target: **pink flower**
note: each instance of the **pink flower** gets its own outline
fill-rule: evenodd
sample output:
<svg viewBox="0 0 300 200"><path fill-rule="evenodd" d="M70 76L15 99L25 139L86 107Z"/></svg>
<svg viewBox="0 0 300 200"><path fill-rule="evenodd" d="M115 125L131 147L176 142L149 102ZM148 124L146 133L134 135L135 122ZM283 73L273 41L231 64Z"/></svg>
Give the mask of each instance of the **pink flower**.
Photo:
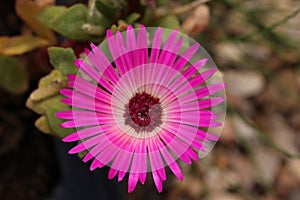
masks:
<svg viewBox="0 0 300 200"><path fill-rule="evenodd" d="M218 140L218 134L207 133L210 129L222 126L219 116L225 111L216 109L224 100L224 85L213 62L201 57L208 56L199 44L189 40L176 30L171 32L162 28L152 29L147 29L143 26L135 30L130 25L125 33L117 32L115 37L109 29L107 33L107 40L98 47L91 43L91 51L86 50L87 59L74 61L79 69L78 75L68 74L69 84L73 89L62 89L61 93L67 97L61 100L66 104L71 106L72 110L59 112L56 116L68 120L60 125L65 128L76 128L77 131L65 137L63 141L68 142L79 141L81 142L68 152L72 154L88 150L82 161L86 162L92 160L90 170L100 168L106 165L110 167L108 178L118 177L118 181L122 181L125 175L129 172L128 185L128 192L133 192L139 180L144 185L146 178L147 172L151 172L155 185L160 193L162 189L162 183L166 178L165 166L169 168L179 180L184 180L178 164L177 158L190 165L193 160L198 161L199 156L207 154L209 149ZM165 41L166 33L170 33Z"/></svg>

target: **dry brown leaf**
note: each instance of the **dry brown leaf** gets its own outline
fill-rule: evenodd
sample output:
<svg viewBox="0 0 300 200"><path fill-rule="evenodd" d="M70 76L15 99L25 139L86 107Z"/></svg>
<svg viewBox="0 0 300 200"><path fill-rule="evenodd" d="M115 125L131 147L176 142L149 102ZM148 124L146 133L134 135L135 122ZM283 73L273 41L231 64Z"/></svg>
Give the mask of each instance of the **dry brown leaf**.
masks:
<svg viewBox="0 0 300 200"><path fill-rule="evenodd" d="M3 36L5 37L0 37L0 54L9 55L19 55L32 50L38 47L46 46L49 45L49 41L47 39L39 37L33 36L26 36L24 35L22 36L9 37Z"/></svg>
<svg viewBox="0 0 300 200"><path fill-rule="evenodd" d="M201 5L197 7L196 8L187 19L183 22L182 26L182 30L190 34L197 34L203 32L206 28L209 22L210 18L210 11L208 6L204 5Z"/></svg>
<svg viewBox="0 0 300 200"><path fill-rule="evenodd" d="M28 0L16 0L15 8L17 13L20 18L24 21L40 36L46 38L50 41L50 44L55 44L56 42L56 38L54 34L51 29L50 29L43 24L37 20L37 16L43 8L43 7L40 6L42 5L35 2Z"/></svg>

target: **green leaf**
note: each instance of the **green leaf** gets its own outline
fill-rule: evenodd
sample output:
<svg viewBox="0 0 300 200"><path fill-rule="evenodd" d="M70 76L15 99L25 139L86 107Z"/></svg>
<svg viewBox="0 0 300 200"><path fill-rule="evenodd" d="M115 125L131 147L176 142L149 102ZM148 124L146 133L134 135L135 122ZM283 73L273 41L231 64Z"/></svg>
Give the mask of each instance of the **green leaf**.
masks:
<svg viewBox="0 0 300 200"><path fill-rule="evenodd" d="M38 16L38 20L46 25L51 28L54 29L55 26L54 26L53 22L60 16L68 11L68 9L64 6L52 6L44 9Z"/></svg>
<svg viewBox="0 0 300 200"><path fill-rule="evenodd" d="M137 13L133 13L129 15L125 20L128 24L132 24L138 20L141 16L141 15Z"/></svg>
<svg viewBox="0 0 300 200"><path fill-rule="evenodd" d="M76 57L73 50L70 48L63 48L55 47L51 47L47 49L49 50L48 51L50 59L50 63L57 69L61 71L64 75L71 74L76 74L78 70L74 63L74 61L76 58Z"/></svg>
<svg viewBox="0 0 300 200"><path fill-rule="evenodd" d="M44 116L42 116L35 121L35 125L38 129L44 133L51 134L52 132L48 122L47 117L43 115Z"/></svg>
<svg viewBox="0 0 300 200"><path fill-rule="evenodd" d="M66 7L56 6L49 7L43 10L39 16L38 18L40 21L56 31L57 32L63 35L68 38L75 40L83 41L87 41L96 39L96 38L82 30L82 26L87 23L88 9L87 7L81 4L77 4L67 9Z"/></svg>
<svg viewBox="0 0 300 200"><path fill-rule="evenodd" d="M157 19L155 20L153 25L155 26L159 26L164 28L175 29L180 27L180 23L178 18L177 17L173 15L170 15L163 18L159 19Z"/></svg>
<svg viewBox="0 0 300 200"><path fill-rule="evenodd" d="M16 0L15 3L15 8L16 12L20 18L24 21L40 36L48 39L48 43L53 44L54 44L58 41L56 41L56 37L52 31L47 27L39 21L37 20L37 16L43 8L36 2L38 1L24 0Z"/></svg>
<svg viewBox="0 0 300 200"><path fill-rule="evenodd" d="M12 93L18 94L22 93L27 89L29 84L28 81L28 76L25 69L19 61L15 58L8 56L0 55L0 87L1 87L8 91Z"/></svg>
<svg viewBox="0 0 300 200"><path fill-rule="evenodd" d="M170 0L155 0L156 6L159 7L164 6L170 3Z"/></svg>
<svg viewBox="0 0 300 200"><path fill-rule="evenodd" d="M66 81L68 80L66 76L64 76L60 70L55 69L51 71L50 74L47 75L41 78L39 82L38 88L42 88L52 86L50 85L54 86L53 85L61 84Z"/></svg>
<svg viewBox="0 0 300 200"><path fill-rule="evenodd" d="M109 19L114 19L118 18L118 17L120 13L118 12L120 11L122 7L121 5L121 1L105 0L96 0L96 8L106 17L111 18Z"/></svg>
<svg viewBox="0 0 300 200"><path fill-rule="evenodd" d="M60 103L60 99L57 98L60 89L63 88L67 87L67 78L64 76L62 74L59 70L53 70L50 74L40 80L38 89L34 90L29 97L26 103L26 106L34 111L39 114L45 114L47 109L50 107L54 106L59 103Z"/></svg>
<svg viewBox="0 0 300 200"><path fill-rule="evenodd" d="M47 120L49 124L51 130L53 134L61 138L65 137L71 133L76 131L75 129L71 128L63 128L59 125L65 121L65 120L58 118L55 115L56 113L61 111L70 109L70 107L64 104L60 101L57 105L53 105L47 109L46 114ZM60 99L62 97L61 95Z"/></svg>
<svg viewBox="0 0 300 200"><path fill-rule="evenodd" d="M88 15L87 20L89 24L91 24L95 25L100 26L106 29L107 28L109 28L113 23L112 18L108 18L104 16L103 15L97 8L96 5L96 0L89 0L88 11Z"/></svg>
<svg viewBox="0 0 300 200"><path fill-rule="evenodd" d="M60 111L72 109L69 106L61 102L61 100L64 96L59 93L60 88L66 88L68 80L62 73L59 69L55 69L48 75L42 78L39 83L38 89L32 92L27 101L26 106L37 113L42 115L35 123L36 127L43 132L49 134L60 137L60 138L64 137L74 131L74 129L65 129L60 127L60 125L64 120L55 117L55 113Z"/></svg>

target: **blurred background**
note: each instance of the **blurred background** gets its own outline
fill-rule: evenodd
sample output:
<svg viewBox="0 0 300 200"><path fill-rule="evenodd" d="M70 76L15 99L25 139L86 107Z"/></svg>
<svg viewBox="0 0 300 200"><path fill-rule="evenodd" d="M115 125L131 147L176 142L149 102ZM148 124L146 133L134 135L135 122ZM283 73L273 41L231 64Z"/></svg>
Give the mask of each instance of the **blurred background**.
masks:
<svg viewBox="0 0 300 200"><path fill-rule="evenodd" d="M0 11L0 194L0 200L54 199L76 199L193 200L300 200L300 42L300 2L296 0L210 0L178 0L174 1L166 0L93 0L89 1L19 0L10 0L1 4ZM227 115L221 138L211 153L199 162L191 165L180 163L184 176L184 182L179 182L170 172L162 193L158 194L152 181L149 177L144 186L138 185L133 194L127 194L127 180L117 184L115 180L107 180L107 168L90 172L87 165L82 164L78 156L68 156L67 152L70 146L61 143L59 138L69 133L61 130L58 125L60 121L51 117L51 113L61 109L58 105L53 111L52 107L57 101L59 88L64 86L64 69L55 51L66 54L66 58L80 57L83 50L91 41L100 43L103 39L106 27L115 30L125 30L128 24L138 25L142 23L149 26L162 26L168 28L177 28L197 40L210 54L219 68L227 85ZM47 47L70 47L69 52L58 48L48 52ZM62 8L55 7L55 5L67 6Z"/></svg>

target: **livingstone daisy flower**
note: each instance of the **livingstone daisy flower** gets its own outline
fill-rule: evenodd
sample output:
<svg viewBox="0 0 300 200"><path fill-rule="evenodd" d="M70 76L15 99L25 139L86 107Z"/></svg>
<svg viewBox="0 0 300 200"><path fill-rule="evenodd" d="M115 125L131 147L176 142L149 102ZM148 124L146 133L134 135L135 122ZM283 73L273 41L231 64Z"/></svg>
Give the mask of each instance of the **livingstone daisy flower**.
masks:
<svg viewBox="0 0 300 200"><path fill-rule="evenodd" d="M122 181L128 172L128 192L133 192L138 182L145 183L147 172L151 172L157 191L162 192L163 183L166 179L166 167L170 169L179 180L184 180L177 160L190 164L192 159L196 161L207 154L218 139L224 118L225 105L224 100L224 84L215 65L206 52L199 44L176 30L172 31L167 29L157 28L146 28L142 25L138 30L128 26L127 31L113 35L111 31L107 30L107 39L98 46L91 44L91 50L86 50L86 59L74 61L79 70L77 75L72 74L68 75L69 84L73 89L62 89L61 93L67 97L62 99L64 103L72 107L72 109L57 113L56 116L66 120L61 126L65 128L76 128L76 131L62 140L66 142L78 141L78 144L68 152L72 154L87 151L82 161L86 162L92 160L90 168L92 170L106 166L110 167L108 178L118 177L118 181Z"/></svg>

